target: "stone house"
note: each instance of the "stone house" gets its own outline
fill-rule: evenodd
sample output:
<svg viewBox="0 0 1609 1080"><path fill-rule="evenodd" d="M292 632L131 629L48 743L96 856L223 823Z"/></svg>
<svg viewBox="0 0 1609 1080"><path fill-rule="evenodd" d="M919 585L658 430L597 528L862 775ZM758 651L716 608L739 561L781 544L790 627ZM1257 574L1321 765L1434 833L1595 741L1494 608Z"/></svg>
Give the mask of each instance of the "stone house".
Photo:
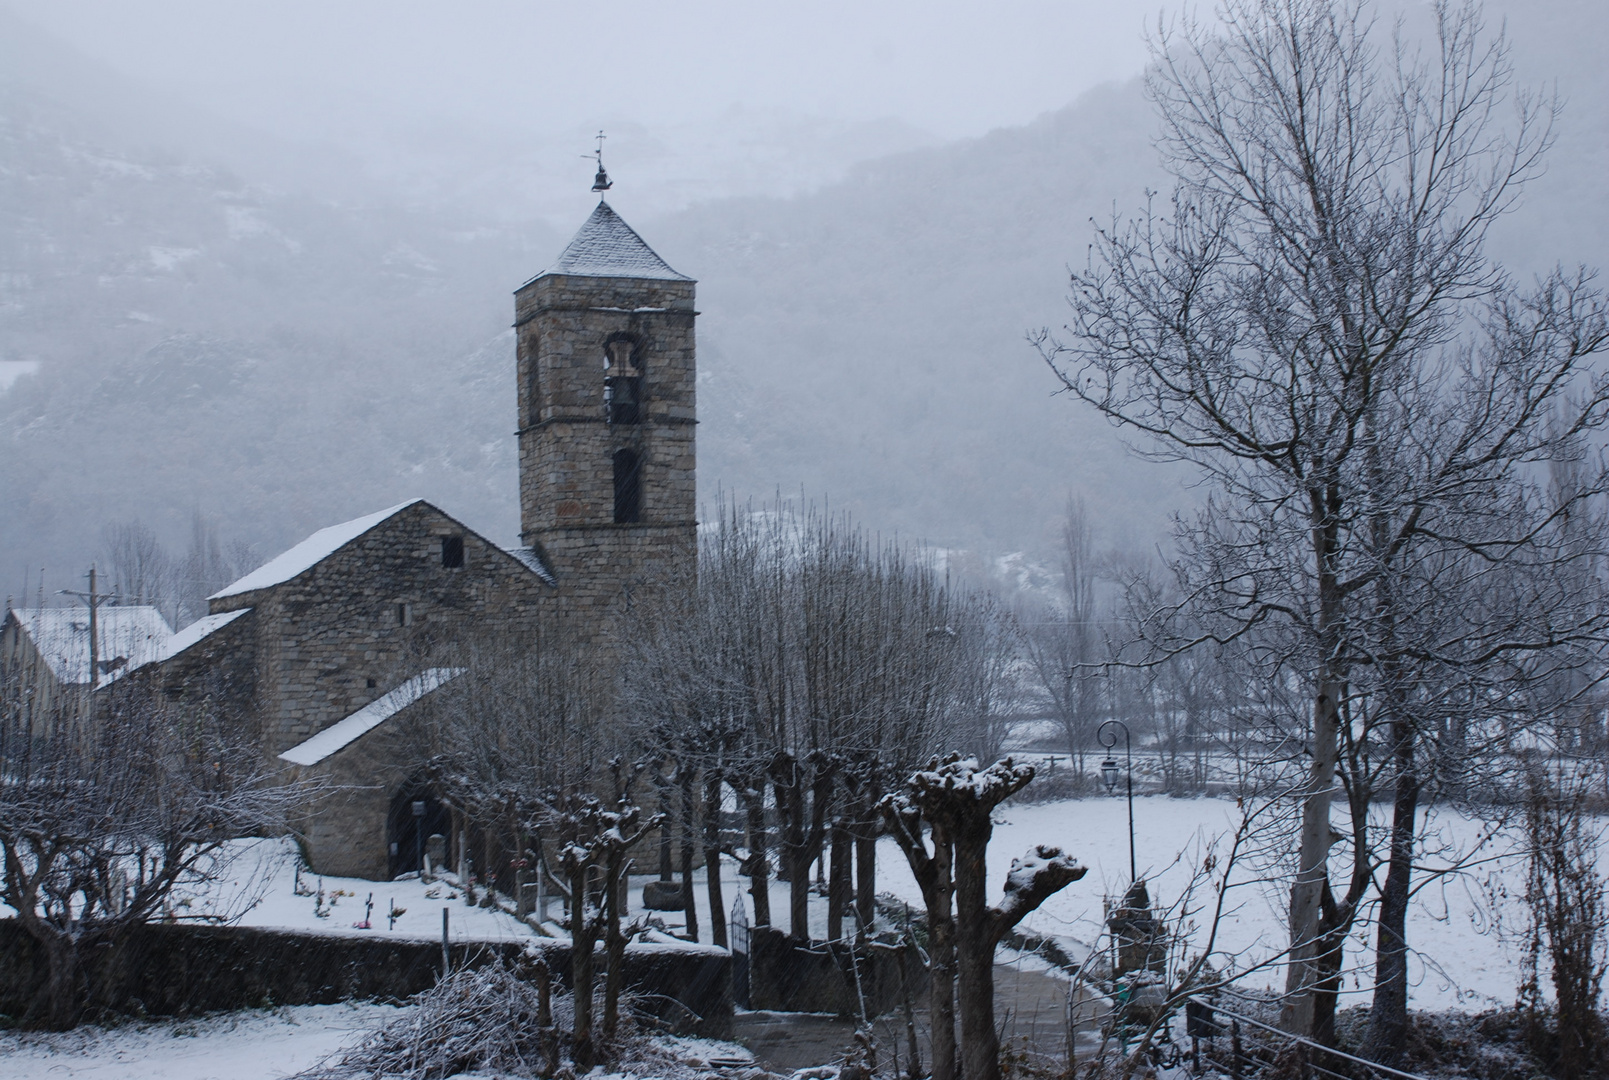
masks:
<svg viewBox="0 0 1609 1080"><path fill-rule="evenodd" d="M446 813L414 772L401 718L464 670L452 665L457 646L477 636L530 629L532 640L560 636L607 651L636 602L661 584L696 574L694 282L672 269L602 200L556 262L515 292L516 367L521 545L504 549L424 500L415 500L322 530L209 598L210 615L179 632L140 671L173 698L204 692L225 697L277 766L327 781L328 792L306 807L301 826L309 859L318 873L382 879L416 868L424 835L449 832Z"/></svg>

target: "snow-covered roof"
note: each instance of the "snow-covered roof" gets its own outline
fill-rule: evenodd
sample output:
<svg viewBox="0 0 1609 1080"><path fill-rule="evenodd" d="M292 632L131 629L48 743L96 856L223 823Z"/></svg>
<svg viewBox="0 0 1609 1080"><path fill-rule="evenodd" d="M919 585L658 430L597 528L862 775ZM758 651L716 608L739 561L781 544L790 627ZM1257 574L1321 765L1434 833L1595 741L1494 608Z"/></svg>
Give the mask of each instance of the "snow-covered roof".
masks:
<svg viewBox="0 0 1609 1080"><path fill-rule="evenodd" d="M220 599L283 583L306 571L345 545L399 512L423 500L412 499L381 511L319 530L300 543L214 594L208 599Z"/></svg>
<svg viewBox="0 0 1609 1080"><path fill-rule="evenodd" d="M305 766L314 765L340 750L402 710L459 675L466 669L460 668L431 668L412 678L350 715L279 755L282 760Z"/></svg>
<svg viewBox="0 0 1609 1080"><path fill-rule="evenodd" d="M132 664L131 669L147 664L164 662L199 644L202 640L250 612L253 608L247 607L224 613L209 615L193 622L181 630L172 634L157 652L148 659L139 664Z"/></svg>
<svg viewBox="0 0 1609 1080"><path fill-rule="evenodd" d="M102 684L110 681L159 654L174 632L155 606L98 606L96 620ZM11 611L57 680L63 684L82 685L90 683L89 609L85 607L15 609Z"/></svg>
<svg viewBox="0 0 1609 1080"><path fill-rule="evenodd" d="M581 227L553 265L537 276L560 275L690 281L694 280L670 268L606 202L600 202L593 213Z"/></svg>
<svg viewBox="0 0 1609 1080"><path fill-rule="evenodd" d="M552 571L543 560L538 550L532 547L510 547L503 550L536 574L547 584L553 586L557 586L557 580Z"/></svg>

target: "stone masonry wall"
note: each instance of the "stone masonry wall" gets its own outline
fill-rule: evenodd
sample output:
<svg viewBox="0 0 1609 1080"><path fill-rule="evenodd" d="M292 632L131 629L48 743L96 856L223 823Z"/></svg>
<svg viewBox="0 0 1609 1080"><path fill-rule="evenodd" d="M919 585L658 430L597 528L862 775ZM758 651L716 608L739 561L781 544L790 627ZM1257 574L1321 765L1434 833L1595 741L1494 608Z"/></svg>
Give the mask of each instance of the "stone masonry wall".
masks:
<svg viewBox="0 0 1609 1080"><path fill-rule="evenodd" d="M430 666L451 666L470 642L482 636L532 630L554 601L553 589L522 563L428 503L418 502L400 511L300 575L278 585L214 601L214 611L254 609L237 622L249 626L250 642L235 653L253 658L255 694L250 699L266 757L274 768L286 768L277 755L346 717ZM421 754L406 742L408 709L317 765L290 775L312 775L326 782L327 790L305 808L298 821L313 868L319 873L376 879L388 876L387 816L392 797L408 781L407 766ZM461 537L465 548L462 567L443 567L442 538Z"/></svg>
<svg viewBox="0 0 1609 1080"><path fill-rule="evenodd" d="M426 502L405 508L297 577L275 586L213 601L214 612L255 607L258 701L266 753L273 757L347 716L424 669L451 662L457 648L473 635L534 625L551 589L523 564ZM451 536L463 537L464 565L458 568L442 567L441 540Z"/></svg>
<svg viewBox="0 0 1609 1080"><path fill-rule="evenodd" d="M88 956L84 973L91 1014L186 1015L210 1011L370 999L401 1001L432 986L441 972L441 942L225 927L152 925L139 929L121 949L96 949ZM716 948L627 947L626 983L642 995L642 1007L679 1033L729 1039L734 1015L729 987L730 955ZM0 1014L23 1019L43 996L47 960L35 941L13 920L0 920ZM562 984L569 983L569 944L531 939L527 942L452 943L449 954L454 967L481 965L500 957L515 961L526 948L538 949Z"/></svg>
<svg viewBox="0 0 1609 1080"><path fill-rule="evenodd" d="M541 547L558 577L564 616L580 637L595 641L609 636L610 624L641 590L691 575L696 565L696 384L693 282L545 275L516 293L520 418L521 513L523 541ZM624 336L633 341L644 381L641 423L608 424L605 409L606 343ZM640 523L614 523L613 454L624 447L641 456L642 512Z"/></svg>

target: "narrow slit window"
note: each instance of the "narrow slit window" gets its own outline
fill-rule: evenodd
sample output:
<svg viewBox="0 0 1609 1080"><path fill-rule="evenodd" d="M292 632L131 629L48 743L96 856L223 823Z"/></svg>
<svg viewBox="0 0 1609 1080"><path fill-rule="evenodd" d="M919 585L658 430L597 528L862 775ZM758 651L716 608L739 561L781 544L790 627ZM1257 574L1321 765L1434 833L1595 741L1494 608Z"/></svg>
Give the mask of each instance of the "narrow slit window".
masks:
<svg viewBox="0 0 1609 1080"><path fill-rule="evenodd" d="M641 519L642 486L641 475L641 456L634 450L626 448L614 452L613 459L614 500L614 522L619 523L638 523Z"/></svg>
<svg viewBox="0 0 1609 1080"><path fill-rule="evenodd" d="M464 564L464 544L462 536L446 536L441 538L441 565L445 568L461 568Z"/></svg>
<svg viewBox="0 0 1609 1080"><path fill-rule="evenodd" d="M412 611L411 604L405 603L398 603L395 607L395 612L397 625L403 627L408 626L412 624Z"/></svg>

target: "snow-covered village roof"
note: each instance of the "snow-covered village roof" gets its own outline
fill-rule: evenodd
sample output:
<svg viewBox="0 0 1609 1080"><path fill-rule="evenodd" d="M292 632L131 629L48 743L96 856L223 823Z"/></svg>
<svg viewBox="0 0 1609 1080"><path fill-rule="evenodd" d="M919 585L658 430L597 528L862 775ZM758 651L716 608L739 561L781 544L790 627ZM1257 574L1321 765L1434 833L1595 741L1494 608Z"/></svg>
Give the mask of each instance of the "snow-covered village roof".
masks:
<svg viewBox="0 0 1609 1080"><path fill-rule="evenodd" d="M600 201L593 213L581 227L553 265L537 276L562 275L692 281L666 264L607 203Z"/></svg>
<svg viewBox="0 0 1609 1080"><path fill-rule="evenodd" d="M399 512L423 500L412 499L384 510L319 530L300 543L214 594L208 599L220 599L284 583L309 569L345 545Z"/></svg>
<svg viewBox="0 0 1609 1080"><path fill-rule="evenodd" d="M175 633L171 634L154 654L140 663L130 665L130 669L148 664L165 662L193 647L212 634L250 612L253 608L247 607L224 613L204 616Z"/></svg>
<svg viewBox="0 0 1609 1080"><path fill-rule="evenodd" d="M174 633L164 617L154 606L98 606L96 616L99 661L102 669L101 682L107 682L157 656ZM11 612L57 680L63 684L82 685L90 683L89 609L85 607L15 609Z"/></svg>
<svg viewBox="0 0 1609 1080"><path fill-rule="evenodd" d="M466 669L460 668L431 668L412 678L350 715L279 755L281 759L297 765L309 766L314 765L340 750L402 710L459 675Z"/></svg>
<svg viewBox="0 0 1609 1080"><path fill-rule="evenodd" d="M550 567L545 563L540 552L534 547L508 547L503 549L508 554L534 573L546 583L551 586L557 586L557 579Z"/></svg>

